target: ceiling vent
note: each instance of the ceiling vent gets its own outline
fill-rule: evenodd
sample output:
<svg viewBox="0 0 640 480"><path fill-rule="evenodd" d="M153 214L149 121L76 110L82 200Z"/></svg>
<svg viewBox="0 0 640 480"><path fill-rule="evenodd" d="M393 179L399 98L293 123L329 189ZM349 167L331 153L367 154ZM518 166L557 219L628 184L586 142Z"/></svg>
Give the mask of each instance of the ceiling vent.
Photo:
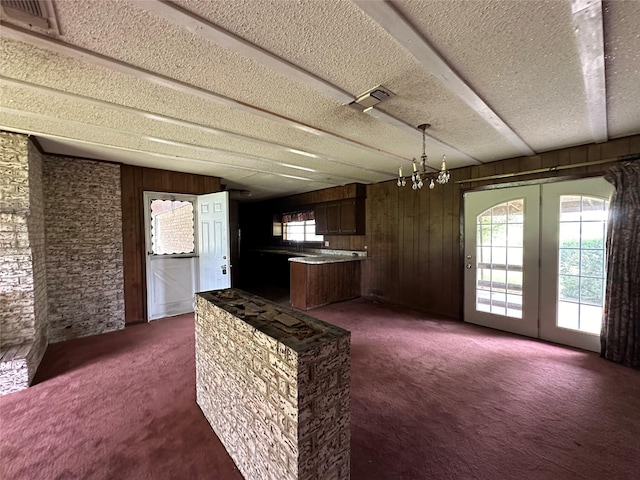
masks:
<svg viewBox="0 0 640 480"><path fill-rule="evenodd" d="M43 33L52 33L59 35L58 23L55 14L54 6L51 0L0 0L1 9L0 10L2 20L12 24L16 25Z"/></svg>
<svg viewBox="0 0 640 480"><path fill-rule="evenodd" d="M365 113L370 110L379 103L395 95L386 88L380 85L379 85L360 95L352 102L349 105Z"/></svg>

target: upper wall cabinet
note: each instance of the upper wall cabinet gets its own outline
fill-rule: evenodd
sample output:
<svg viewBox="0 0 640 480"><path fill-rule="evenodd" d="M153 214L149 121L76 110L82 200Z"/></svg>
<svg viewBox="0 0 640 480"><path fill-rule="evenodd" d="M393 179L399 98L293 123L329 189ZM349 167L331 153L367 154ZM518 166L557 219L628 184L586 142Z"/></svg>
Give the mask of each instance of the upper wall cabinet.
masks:
<svg viewBox="0 0 640 480"><path fill-rule="evenodd" d="M316 235L365 235L365 198L353 198L339 201L316 204L315 211Z"/></svg>

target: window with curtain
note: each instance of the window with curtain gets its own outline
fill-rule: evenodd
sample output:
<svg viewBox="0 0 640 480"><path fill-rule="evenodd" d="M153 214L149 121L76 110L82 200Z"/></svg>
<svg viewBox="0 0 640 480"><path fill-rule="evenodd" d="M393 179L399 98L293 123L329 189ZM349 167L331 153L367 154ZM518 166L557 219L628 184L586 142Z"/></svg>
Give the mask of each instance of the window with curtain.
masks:
<svg viewBox="0 0 640 480"><path fill-rule="evenodd" d="M282 215L282 233L284 241L297 242L323 242L323 235L315 235L315 219L313 211L303 211L301 212L293 212L287 213Z"/></svg>

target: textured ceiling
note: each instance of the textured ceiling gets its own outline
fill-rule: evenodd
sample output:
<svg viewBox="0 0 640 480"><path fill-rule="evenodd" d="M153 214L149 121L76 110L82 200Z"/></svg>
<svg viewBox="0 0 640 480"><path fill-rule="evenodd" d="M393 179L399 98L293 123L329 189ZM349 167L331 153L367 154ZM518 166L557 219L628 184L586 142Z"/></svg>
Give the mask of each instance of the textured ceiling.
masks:
<svg viewBox="0 0 640 480"><path fill-rule="evenodd" d="M640 133L640 1L537 0L320 1L261 0L203 1L139 1L87 0L54 2L60 32L37 32L3 14L0 36L0 128L34 135L47 152L218 176L229 188L250 190L255 200L355 182L374 183L394 178L400 165L409 171L411 159L421 154L421 134L415 126L430 122L426 147L431 167L437 167L444 153L450 167L459 167ZM366 114L347 105L357 96L381 83L395 94Z"/></svg>

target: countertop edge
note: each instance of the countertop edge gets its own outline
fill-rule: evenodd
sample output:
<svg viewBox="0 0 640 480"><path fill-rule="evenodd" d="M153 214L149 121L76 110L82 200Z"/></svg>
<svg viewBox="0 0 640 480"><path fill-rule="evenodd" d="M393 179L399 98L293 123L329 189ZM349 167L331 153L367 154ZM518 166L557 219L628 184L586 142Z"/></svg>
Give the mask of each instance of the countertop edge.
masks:
<svg viewBox="0 0 640 480"><path fill-rule="evenodd" d="M288 261L291 262L307 264L322 264L337 263L357 261L362 261L367 259L367 257L359 256L354 256L338 255L336 256L318 256L296 257L289 258Z"/></svg>

